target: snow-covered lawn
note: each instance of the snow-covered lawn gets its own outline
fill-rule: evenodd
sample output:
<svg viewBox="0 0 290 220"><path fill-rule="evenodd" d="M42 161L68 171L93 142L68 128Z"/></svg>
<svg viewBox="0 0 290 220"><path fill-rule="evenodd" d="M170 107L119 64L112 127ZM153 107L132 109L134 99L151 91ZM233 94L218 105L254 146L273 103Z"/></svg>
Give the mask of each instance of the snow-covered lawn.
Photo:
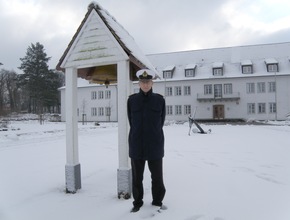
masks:
<svg viewBox="0 0 290 220"><path fill-rule="evenodd" d="M166 142L166 154L164 160L164 177L167 191L164 203L169 209L155 215L153 219L174 220L290 220L290 125L216 125L200 124L205 130L212 129L212 134L199 134L193 133L188 137L188 123L184 124L173 124L164 127ZM144 207L137 213L129 213L133 200L118 200L117 194L118 143L117 136L118 127L116 123L104 123L96 127L92 122L85 125L79 124L79 149L82 178L82 189L75 194L66 194L64 170L66 161L65 142L65 124L48 122L42 125L35 121L22 121L9 124L9 131L0 131L0 220L113 220L122 219L131 220L150 218L154 211L150 204L151 200L151 192L150 175L147 167L145 173L144 186L145 190Z"/></svg>

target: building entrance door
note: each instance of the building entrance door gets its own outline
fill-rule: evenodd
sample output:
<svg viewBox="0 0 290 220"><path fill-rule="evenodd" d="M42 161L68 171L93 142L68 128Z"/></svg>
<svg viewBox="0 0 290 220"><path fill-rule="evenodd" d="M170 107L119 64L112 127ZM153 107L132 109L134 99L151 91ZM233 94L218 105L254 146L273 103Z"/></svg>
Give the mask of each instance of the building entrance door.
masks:
<svg viewBox="0 0 290 220"><path fill-rule="evenodd" d="M216 119L224 119L224 105L214 105L213 108L213 118Z"/></svg>

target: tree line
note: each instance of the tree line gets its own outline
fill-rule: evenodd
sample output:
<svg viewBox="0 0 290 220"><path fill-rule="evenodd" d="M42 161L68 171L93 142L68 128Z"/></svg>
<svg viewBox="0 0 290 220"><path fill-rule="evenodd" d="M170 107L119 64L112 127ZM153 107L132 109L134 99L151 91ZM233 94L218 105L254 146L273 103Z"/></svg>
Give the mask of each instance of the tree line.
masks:
<svg viewBox="0 0 290 220"><path fill-rule="evenodd" d="M13 70L0 69L0 115L5 115L14 112L21 112L38 114L49 113L60 113L60 95L58 88L64 85L64 73L53 69L49 69L48 62L51 58L47 56L43 45L38 42L35 44L31 44L28 48L24 57L20 58L21 62L19 69L22 70L22 73L17 73Z"/></svg>

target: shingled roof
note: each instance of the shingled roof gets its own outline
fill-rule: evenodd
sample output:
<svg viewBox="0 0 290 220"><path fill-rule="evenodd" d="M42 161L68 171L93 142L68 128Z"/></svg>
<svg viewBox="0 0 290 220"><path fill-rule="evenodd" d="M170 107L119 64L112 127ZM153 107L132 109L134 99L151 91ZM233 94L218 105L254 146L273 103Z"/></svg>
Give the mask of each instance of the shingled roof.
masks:
<svg viewBox="0 0 290 220"><path fill-rule="evenodd" d="M75 49L72 47L76 47L75 42L77 41L80 34L85 28L85 24L89 22L88 19L92 19L99 20L99 17L103 23L107 28L112 36L118 43L120 47L123 51L123 54L127 55L130 62L130 70L135 72L139 69L144 68L148 68L156 71L155 69L149 60L142 52L135 42L133 38L117 21L114 17L109 14L109 12L102 8L98 3L92 3L88 5L88 10L85 16L65 51L59 61L57 65L56 69L64 71L67 63L68 63L68 55ZM111 56L111 54L103 54L102 56L92 55L94 48L96 52L96 50L107 49L105 48L100 48L99 41L95 40L90 42L91 47L94 47L86 51L81 48L76 51L74 56L79 56L78 57L69 58L74 61L74 62L79 61L89 60L96 59L100 62L101 58ZM114 53L114 50L106 50L111 53ZM95 30L91 30L91 35L95 33ZM97 16L92 12L96 12L98 16ZM78 69L78 73L82 75L84 73L80 73ZM94 29L98 29L98 27L94 27ZM83 56L80 58L80 53ZM84 62L78 62L83 64ZM86 71L91 71L87 69Z"/></svg>

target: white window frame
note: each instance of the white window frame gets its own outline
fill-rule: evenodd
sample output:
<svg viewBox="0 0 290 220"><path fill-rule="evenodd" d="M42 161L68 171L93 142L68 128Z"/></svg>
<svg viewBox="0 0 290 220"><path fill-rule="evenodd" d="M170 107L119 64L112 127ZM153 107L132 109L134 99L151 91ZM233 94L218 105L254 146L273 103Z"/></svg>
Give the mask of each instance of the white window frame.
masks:
<svg viewBox="0 0 290 220"><path fill-rule="evenodd" d="M276 83L274 82L269 82L268 84L269 90L268 88L269 93L276 92Z"/></svg>
<svg viewBox="0 0 290 220"><path fill-rule="evenodd" d="M252 94L255 93L255 83L246 83L246 91L248 94Z"/></svg>
<svg viewBox="0 0 290 220"><path fill-rule="evenodd" d="M165 87L165 96L172 96L173 94L172 87Z"/></svg>
<svg viewBox="0 0 290 220"><path fill-rule="evenodd" d="M248 103L247 106L247 113L250 114L255 114L255 103Z"/></svg>
<svg viewBox="0 0 290 220"><path fill-rule="evenodd" d="M191 113L191 105L184 105L184 114L186 115L190 115Z"/></svg>
<svg viewBox="0 0 290 220"><path fill-rule="evenodd" d="M195 69L185 69L185 77L194 77L195 75Z"/></svg>
<svg viewBox="0 0 290 220"><path fill-rule="evenodd" d="M106 116L111 116L111 107L105 107L105 112Z"/></svg>
<svg viewBox="0 0 290 220"><path fill-rule="evenodd" d="M204 87L204 93L205 95L212 94L212 84L205 84Z"/></svg>
<svg viewBox="0 0 290 220"><path fill-rule="evenodd" d="M98 116L104 116L104 108L103 107L99 107L98 110Z"/></svg>
<svg viewBox="0 0 290 220"><path fill-rule="evenodd" d="M223 68L213 68L213 75L216 76L223 76Z"/></svg>
<svg viewBox="0 0 290 220"><path fill-rule="evenodd" d="M175 86L174 88L175 92L175 96L181 96L182 95L182 91L181 86Z"/></svg>
<svg viewBox="0 0 290 220"><path fill-rule="evenodd" d="M104 99L104 91L98 91L98 99Z"/></svg>
<svg viewBox="0 0 290 220"><path fill-rule="evenodd" d="M105 90L105 99L111 99L111 90Z"/></svg>
<svg viewBox="0 0 290 220"><path fill-rule="evenodd" d="M91 110L91 116L97 116L97 108L96 107L92 107Z"/></svg>
<svg viewBox="0 0 290 220"><path fill-rule="evenodd" d="M97 92L96 91L92 91L91 94L91 100L96 100L97 98Z"/></svg>
<svg viewBox="0 0 290 220"><path fill-rule="evenodd" d="M270 102L269 105L269 113L276 113L277 109L276 107L276 103L274 102Z"/></svg>
<svg viewBox="0 0 290 220"><path fill-rule="evenodd" d="M242 68L242 73L245 74L249 74L253 73L253 66L251 65L243 65Z"/></svg>
<svg viewBox="0 0 290 220"><path fill-rule="evenodd" d="M228 84L224 84L224 94L232 94L233 93L232 88L232 84L230 83L226 83Z"/></svg>
<svg viewBox="0 0 290 220"><path fill-rule="evenodd" d="M175 105L175 115L182 115L182 106L180 105Z"/></svg>
<svg viewBox="0 0 290 220"><path fill-rule="evenodd" d="M221 98L222 96L222 84L214 84L214 97L217 98Z"/></svg>
<svg viewBox="0 0 290 220"><path fill-rule="evenodd" d="M279 72L278 68L278 64L276 63L272 63L274 64L267 64L267 72Z"/></svg>
<svg viewBox="0 0 290 220"><path fill-rule="evenodd" d="M172 71L163 71L163 77L166 79L172 78Z"/></svg>
<svg viewBox="0 0 290 220"><path fill-rule="evenodd" d="M261 114L265 114L266 112L266 103L258 103L258 113Z"/></svg>
<svg viewBox="0 0 290 220"><path fill-rule="evenodd" d="M173 115L173 106L171 105L166 105L166 115Z"/></svg>
<svg viewBox="0 0 290 220"><path fill-rule="evenodd" d="M265 93L266 91L266 86L265 82L258 82L257 85L257 93Z"/></svg>
<svg viewBox="0 0 290 220"><path fill-rule="evenodd" d="M185 96L190 95L191 95L191 86L184 86L184 94Z"/></svg>

